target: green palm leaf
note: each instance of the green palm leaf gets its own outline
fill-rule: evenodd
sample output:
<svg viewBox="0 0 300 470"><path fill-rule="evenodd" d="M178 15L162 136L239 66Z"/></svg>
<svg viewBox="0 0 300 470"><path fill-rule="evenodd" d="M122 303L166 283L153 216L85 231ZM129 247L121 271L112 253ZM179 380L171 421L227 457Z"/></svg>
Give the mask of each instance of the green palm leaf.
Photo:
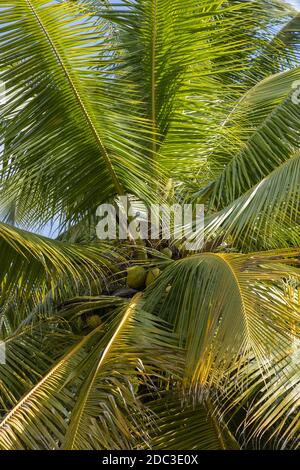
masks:
<svg viewBox="0 0 300 470"><path fill-rule="evenodd" d="M193 406L192 404L186 403L177 396L170 393L163 396L163 398L151 404L151 408L157 416L156 424L158 429L151 442L152 450L221 450L238 449L239 447L234 438L224 424L220 424L219 418L209 411L210 409L208 405L200 402Z"/></svg>
<svg viewBox="0 0 300 470"><path fill-rule="evenodd" d="M106 244L84 246L57 241L21 230L2 223L0 227L0 253L1 259L0 278L1 300L1 328L11 332L35 308L37 313L45 311L48 301L52 302L54 298L59 298L68 292L72 296L84 282L87 287L96 279L103 279L117 263L121 259L113 248Z"/></svg>
<svg viewBox="0 0 300 470"><path fill-rule="evenodd" d="M38 321L33 325L20 328L18 332L14 332L2 339L1 344L2 348L5 348L5 364L1 364L0 371L0 412L1 418L8 413L11 408L16 405L23 395L29 391L43 376L58 358L63 355L70 346L78 341L78 337L74 335L67 324L56 317L41 321Z"/></svg>
<svg viewBox="0 0 300 470"><path fill-rule="evenodd" d="M83 449L125 449L140 445L148 438L140 424L152 419L148 409L140 402L134 391L133 385L139 382L143 383L148 376L163 376L164 371L169 370L173 373L180 373L180 351L176 345L176 340L162 322L136 307L137 297L126 308L121 310L110 322L109 331L103 336L102 326L96 328L71 348L50 370L20 401L4 418L0 424L0 448L9 449L44 448L48 449L61 447ZM20 429L26 426L26 434ZM174 355L178 357L174 364Z"/></svg>
<svg viewBox="0 0 300 470"><path fill-rule="evenodd" d="M280 0L123 0L118 4L103 0L58 1L36 0L2 1L0 8L0 258L0 349L6 348L5 363L0 365L0 449L83 449L87 450L134 449L208 449L299 448L299 345L300 337L299 213L300 149L299 132L299 14ZM151 202L204 202L206 211L204 251L190 256L183 241L147 240L139 250L133 242L98 242L96 231L96 209L102 202L120 206L120 196L129 195L129 210L147 215ZM147 277L145 293L127 287L125 272L128 265L145 268ZM21 229L45 229L49 224L59 227L57 241Z"/></svg>
<svg viewBox="0 0 300 470"><path fill-rule="evenodd" d="M192 256L174 263L164 270L158 281L149 291L146 298L145 309L151 312L155 311L161 317L174 325L174 330L180 337L181 344L186 348L186 379L192 382L196 388L222 384L223 376L234 364L238 368L254 356L261 369L267 367L268 361L290 349L291 335L287 326L299 323L299 310L286 297L280 281L289 276L299 279L298 269L292 266L298 263L297 257L300 251L283 251L245 255L237 254L220 254L206 253ZM166 290L168 286L172 286L166 295Z"/></svg>
<svg viewBox="0 0 300 470"><path fill-rule="evenodd" d="M243 430L243 439L257 448L261 449L266 447L276 449L299 449L299 383L300 379L299 356L299 330L291 329L296 335L291 334L290 346L286 351L279 354L277 359L269 363L269 367L262 372L260 365L254 358L250 361L244 363L238 370L234 367L227 376L231 377L226 388L226 392L223 396L222 412L230 422L243 410L245 418L242 424Z"/></svg>
<svg viewBox="0 0 300 470"><path fill-rule="evenodd" d="M248 69L253 48L262 42L254 37L254 30L261 24L267 23L272 15L279 13L277 2L270 3L268 12L258 1L249 2L221 1L212 0L199 2L195 0L165 2L160 0L133 1L127 0L120 4L126 8L114 8L105 14L99 7L99 18L107 18L116 25L122 50L121 59L127 68L127 74L137 85L143 115L152 122L152 150L157 153L155 160L160 162L173 176L193 175L207 154L207 143L219 127L229 106L224 97L232 101L239 93L236 78ZM247 21L247 29L241 28L241 21Z"/></svg>
<svg viewBox="0 0 300 470"><path fill-rule="evenodd" d="M299 116L298 104L293 101L293 96L296 92L292 85L299 80L299 67L295 69L272 76L259 83L244 96L230 117L223 130L222 137L225 141L216 153L211 155L212 165L225 166L212 186L211 205L220 209L231 202L266 177L279 166L289 159L292 154L299 148L298 124Z"/></svg>
<svg viewBox="0 0 300 470"><path fill-rule="evenodd" d="M226 236L232 238L233 243L240 244L249 249L256 246L260 247L271 248L290 246L291 242L296 246L300 245L299 234L299 215L298 211L300 200L300 156L298 151L276 168L270 174L259 183L222 210L208 218L205 230L208 238L214 236L226 233Z"/></svg>
<svg viewBox="0 0 300 470"><path fill-rule="evenodd" d="M5 149L3 159L10 162L9 167L5 166L3 173L3 188L8 197L17 201L19 213L31 213L31 220L46 221L55 215L63 213L69 219L95 211L97 205L117 194L133 193L143 199L150 194L147 188L149 163L143 152L143 143L147 137L147 123L142 117L134 112L135 95L134 86L114 69L115 60L105 20L101 27L94 25L93 17L72 13L66 4L51 4L42 0L23 1L14 6L5 1L1 13L2 39L0 53L0 67L5 67L2 78L6 86L6 103L2 107L2 118L7 120ZM17 28L10 27L17 22Z"/></svg>

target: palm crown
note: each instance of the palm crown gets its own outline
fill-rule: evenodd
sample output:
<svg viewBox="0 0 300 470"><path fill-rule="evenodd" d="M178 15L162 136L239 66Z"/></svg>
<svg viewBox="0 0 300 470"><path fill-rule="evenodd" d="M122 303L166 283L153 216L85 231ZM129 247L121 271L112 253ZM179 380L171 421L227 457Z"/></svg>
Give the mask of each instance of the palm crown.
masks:
<svg viewBox="0 0 300 470"><path fill-rule="evenodd" d="M175 449L298 448L300 375L299 298L300 109L295 85L299 79L300 16L288 6L276 0L124 0L115 6L106 1L2 0L0 7L0 71L6 94L0 109L1 162L0 285L1 292L0 331L7 362L0 366L0 449ZM150 240L145 246L95 240L95 215L98 205L126 195L146 204L161 201L200 203L205 205L205 247L195 254L187 254L182 244L172 246L174 260L159 251L167 242ZM132 264L160 268L160 277L139 293L124 288L125 269ZM55 241L31 232L54 221L61 233Z"/></svg>

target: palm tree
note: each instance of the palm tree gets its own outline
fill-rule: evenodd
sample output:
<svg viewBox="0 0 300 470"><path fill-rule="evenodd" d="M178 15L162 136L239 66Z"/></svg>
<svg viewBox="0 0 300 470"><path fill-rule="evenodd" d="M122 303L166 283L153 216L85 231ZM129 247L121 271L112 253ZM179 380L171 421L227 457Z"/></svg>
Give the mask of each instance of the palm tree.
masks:
<svg viewBox="0 0 300 470"><path fill-rule="evenodd" d="M299 79L300 16L288 5L276 0L122 0L118 6L108 1L2 0L0 7L0 71L6 94L0 109L1 162L0 285L1 294L0 321L1 346L6 352L6 363L0 365L0 449L208 449L299 448L300 414L300 302L299 298L300 220L300 112L295 85ZM95 217L97 206L126 195L149 206L153 202L186 202L205 205L205 247L194 254L186 251L183 243L148 240L144 245L96 240ZM142 264L147 271L158 267L160 274L146 289L125 289L126 268ZM35 234L52 223L60 232L56 240ZM161 250L168 245L172 250L172 260Z"/></svg>

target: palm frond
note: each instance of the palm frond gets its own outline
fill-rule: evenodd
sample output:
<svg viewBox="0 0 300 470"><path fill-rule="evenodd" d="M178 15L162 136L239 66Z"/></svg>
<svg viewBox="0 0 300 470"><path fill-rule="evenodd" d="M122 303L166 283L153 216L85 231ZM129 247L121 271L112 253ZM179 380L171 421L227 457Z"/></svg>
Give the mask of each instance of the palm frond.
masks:
<svg viewBox="0 0 300 470"><path fill-rule="evenodd" d="M292 86L299 81L300 69L298 68L266 78L245 94L237 105L224 125L219 137L219 143L209 157L213 171L219 170L219 175L212 185L210 202L211 206L220 209L231 202L259 182L275 169L287 160L296 152L299 146L298 124L299 118L298 104L293 99L294 94L298 92Z"/></svg>
<svg viewBox="0 0 300 470"><path fill-rule="evenodd" d="M58 399L56 395L50 396L54 391L61 388L65 381L75 370L83 359L84 355L82 349L97 332L95 329L94 331L80 341L62 358L50 370L19 402L4 418L0 424L0 449L36 449L47 448L51 449L56 448L59 441L65 433L68 416L68 410L66 405L73 402L73 398L71 393L65 391L62 402ZM26 426L26 433L19 431ZM18 423L23 423L21 427ZM55 424L52 423L55 418Z"/></svg>
<svg viewBox="0 0 300 470"><path fill-rule="evenodd" d="M2 339L1 344L5 351L5 363L0 365L0 415L2 419L18 402L43 376L71 345L77 342L79 338L73 334L68 324L60 319L56 317L40 321L38 321L33 325L20 328L18 332L14 332Z"/></svg>
<svg viewBox="0 0 300 470"><path fill-rule="evenodd" d="M213 236L225 236L234 243L250 250L256 247L268 249L293 245L300 246L299 232L300 176L300 156L298 151L272 171L269 175L222 210L208 217L206 223L205 232L208 239Z"/></svg>
<svg viewBox="0 0 300 470"><path fill-rule="evenodd" d="M2 119L6 119L5 135L6 139L3 157L3 171L2 196L17 202L19 214L41 224L56 216L63 216L68 220L95 212L97 205L117 194L134 193L142 199L149 200L149 160L142 150L147 137L147 123L134 109L137 99L133 84L129 83L115 68L115 58L105 20L100 28L92 16L73 14L66 4L50 3L44 0L21 1L14 5L9 1L3 2L0 21L1 33L0 66L4 70L1 77L6 87L6 102L1 108Z"/></svg>
<svg viewBox="0 0 300 470"><path fill-rule="evenodd" d="M205 157L207 143L219 127L229 106L239 94L238 76L248 68L253 50L261 44L258 31L269 22L271 17L286 11L284 6L279 6L279 2L268 2L268 10L263 2L211 1L198 2L194 0L166 2L159 0L136 1L126 0L105 14L101 9L99 17L103 16L116 24L121 47L124 51L120 58L125 65L128 76L136 83L140 98L142 112L152 123L152 150L157 153L155 160L160 162L173 176L178 175L182 178L185 173L189 175L196 171ZM241 28L241 21L247 22L247 28Z"/></svg>
<svg viewBox="0 0 300 470"><path fill-rule="evenodd" d="M27 314L40 305L43 312L42 304L54 297L59 298L67 292L75 294L78 287L84 283L88 286L96 279L104 278L122 257L118 257L117 251L107 244L99 244L86 246L57 241L12 227L1 222L0 227L0 252L1 260L0 277L1 299L1 328L11 332ZM10 325L6 324L8 312L12 312Z"/></svg>
<svg viewBox="0 0 300 470"><path fill-rule="evenodd" d="M171 393L163 394L163 398L149 405L157 417L156 424L158 429L151 441L151 448L154 450L200 450L236 450L240 447L230 432L205 402L199 402L194 405Z"/></svg>
<svg viewBox="0 0 300 470"><path fill-rule="evenodd" d="M300 379L299 356L299 331L292 326L290 345L285 352L281 351L276 360L270 363L268 368L262 371L260 365L253 357L238 369L234 367L228 373L228 379L226 389L220 397L219 408L225 417L230 423L240 414L243 418L238 429L238 434L245 443L253 448L298 449L300 433L299 422L300 405L299 396ZM279 344L276 350L281 349Z"/></svg>
<svg viewBox="0 0 300 470"><path fill-rule="evenodd" d="M175 338L160 320L135 307L139 299L135 298L125 309L119 310L110 322L110 327L104 336L102 326L96 328L71 348L19 402L4 418L0 424L0 449L45 449L58 448L97 449L127 449L145 443L147 437L143 432L143 426L139 425L150 419L149 411L139 400L133 385L146 382L147 377L161 376L168 371L175 373L181 370L181 353Z"/></svg>
<svg viewBox="0 0 300 470"><path fill-rule="evenodd" d="M239 254L220 254L206 253L192 256L174 263L164 270L156 284L150 288L145 300L145 309L150 312L155 312L164 319L174 325L174 330L180 337L181 345L186 348L186 375L188 382L192 382L201 395L203 386L218 386L231 366L235 364L237 369L253 355L261 368L268 367L268 362L281 353L285 353L290 347L291 337L288 325L298 325L300 311L295 304L287 298L281 284L282 280L288 277L299 279L299 273L297 269L299 250L279 251L245 255Z"/></svg>
<svg viewBox="0 0 300 470"><path fill-rule="evenodd" d="M64 449L96 449L111 448L109 442L113 442L114 448L126 449L147 444L149 438L144 433L145 426L141 426L140 421L150 420L150 425L153 418L145 406L138 402L138 395L135 396L134 385L144 384L150 376L152 381L155 376L161 377L165 374L175 372L180 361L175 339L169 331L156 319L139 308L134 315L139 295L129 304L124 314L114 322L113 333L104 338L105 347L102 351L100 359L96 363L81 388L74 408L70 418L70 423L63 444ZM108 422L103 421L103 414L109 414Z"/></svg>

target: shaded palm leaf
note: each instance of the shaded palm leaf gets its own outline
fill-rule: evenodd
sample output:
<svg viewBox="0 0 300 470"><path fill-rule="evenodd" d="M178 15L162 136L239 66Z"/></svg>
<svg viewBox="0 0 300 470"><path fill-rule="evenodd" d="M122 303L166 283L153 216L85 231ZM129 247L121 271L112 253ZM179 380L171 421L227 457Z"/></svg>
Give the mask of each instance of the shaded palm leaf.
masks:
<svg viewBox="0 0 300 470"><path fill-rule="evenodd" d="M102 278L110 272L113 266L120 259L116 251L106 244L91 245L89 246L70 244L53 240L18 229L5 224L0 224L0 250L1 260L0 277L1 299L1 327L10 311L12 319L11 329L21 320L36 307L40 306L41 313L48 302L52 302L53 298L62 298L65 292L74 293L83 282L87 287L95 279ZM7 330L9 325L4 325Z"/></svg>
<svg viewBox="0 0 300 470"><path fill-rule="evenodd" d="M62 444L65 448L90 449L122 449L142 444L147 437L143 432L143 428L140 424L150 419L149 412L140 402L134 391L133 385L137 379L143 383L148 375L162 375L170 366L173 372L181 370L179 365L174 365L174 354L179 356L175 364L180 363L180 352L172 335L160 321L140 310L136 310L135 304L139 299L135 299L112 320L109 331L101 338L102 326L96 328L76 344L6 416L0 424L0 448L5 449L43 449L59 448ZM20 431L25 425L26 433ZM144 368L144 359L148 362Z"/></svg>
<svg viewBox="0 0 300 470"><path fill-rule="evenodd" d="M171 393L163 395L162 399L153 402L150 406L157 416L156 424L158 428L157 435L154 436L151 442L152 449L156 450L221 450L238 449L239 447L234 438L224 424L220 423L219 417L210 412L210 407L205 403L197 403L194 405L187 403L178 396Z"/></svg>

